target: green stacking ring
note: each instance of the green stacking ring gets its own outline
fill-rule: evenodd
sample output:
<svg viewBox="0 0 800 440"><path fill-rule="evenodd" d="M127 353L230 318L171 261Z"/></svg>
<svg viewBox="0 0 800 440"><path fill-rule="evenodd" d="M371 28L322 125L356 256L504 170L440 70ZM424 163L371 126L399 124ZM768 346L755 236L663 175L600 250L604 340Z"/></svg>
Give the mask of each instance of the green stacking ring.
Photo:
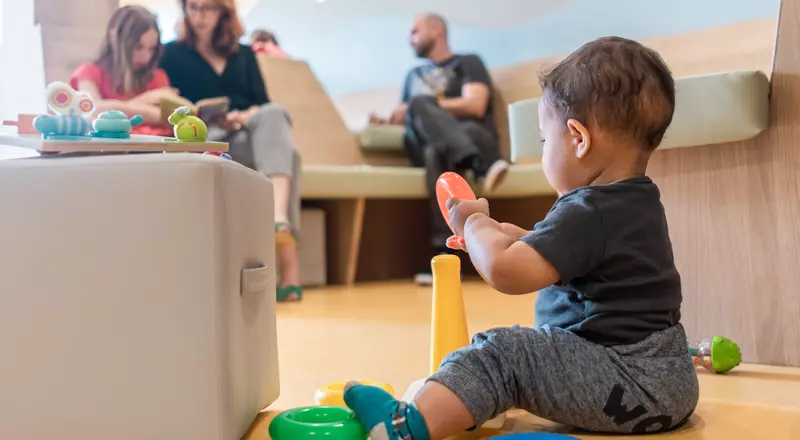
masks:
<svg viewBox="0 0 800 440"><path fill-rule="evenodd" d="M319 439L332 440L367 440L367 433L363 425L356 419L353 411L346 407L324 406L311 406L297 408L280 413L272 421L269 428L269 434L273 440L315 440Z"/></svg>

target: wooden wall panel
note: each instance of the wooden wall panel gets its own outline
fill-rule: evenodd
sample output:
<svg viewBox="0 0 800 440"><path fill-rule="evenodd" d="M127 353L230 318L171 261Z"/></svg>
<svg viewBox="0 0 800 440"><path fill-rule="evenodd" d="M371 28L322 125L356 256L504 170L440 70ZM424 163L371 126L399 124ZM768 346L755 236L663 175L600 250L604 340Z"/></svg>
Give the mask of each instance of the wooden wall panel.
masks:
<svg viewBox="0 0 800 440"><path fill-rule="evenodd" d="M67 81L72 73L80 64L95 59L109 19L119 5L119 0L35 0L34 6L35 20L41 27L46 82L59 81Z"/></svg>
<svg viewBox="0 0 800 440"><path fill-rule="evenodd" d="M359 146L356 138L343 122L326 92L315 76L308 63L303 61L289 60L260 55L258 59L270 98L285 107L291 116L294 128L293 132L297 147L303 158L303 163L307 165L324 164L350 165L363 163Z"/></svg>
<svg viewBox="0 0 800 440"><path fill-rule="evenodd" d="M800 366L800 152L797 140L800 135L800 0L782 0L772 78L771 127L756 139L731 144L670 150L655 153L648 172L661 187L669 221L677 264L683 278L684 294L684 322L693 340L719 334L731 337L741 345L745 361L766 364Z"/></svg>

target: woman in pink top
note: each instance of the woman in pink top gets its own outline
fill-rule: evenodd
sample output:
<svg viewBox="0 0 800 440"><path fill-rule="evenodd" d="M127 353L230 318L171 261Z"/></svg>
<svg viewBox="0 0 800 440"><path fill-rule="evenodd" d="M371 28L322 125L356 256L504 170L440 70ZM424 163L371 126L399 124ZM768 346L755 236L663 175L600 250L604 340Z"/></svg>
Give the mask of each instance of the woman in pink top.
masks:
<svg viewBox="0 0 800 440"><path fill-rule="evenodd" d="M117 110L125 113L130 117L136 114L142 115L145 122L141 125L133 128L132 133L162 136L172 136L172 127L162 118L160 104L161 98L177 96L177 91L171 88L169 79L165 72L157 67L162 51L161 37L155 16L146 9L139 6L125 6L116 10L109 22L106 34L98 58L93 62L82 65L71 76L70 83L73 88L91 95L98 107L97 113L108 110Z"/></svg>

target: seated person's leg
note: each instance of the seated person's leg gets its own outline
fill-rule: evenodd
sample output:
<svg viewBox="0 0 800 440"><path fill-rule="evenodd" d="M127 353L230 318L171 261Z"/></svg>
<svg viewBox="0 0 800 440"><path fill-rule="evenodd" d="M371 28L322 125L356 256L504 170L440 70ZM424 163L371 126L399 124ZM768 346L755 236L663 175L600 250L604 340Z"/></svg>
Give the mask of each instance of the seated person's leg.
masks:
<svg viewBox="0 0 800 440"><path fill-rule="evenodd" d="M438 105L434 97L427 96L417 96L409 103L406 127L408 131L422 143L439 150L446 170L450 171L463 170L473 170L477 178L484 179L484 191L491 192L501 183L508 169L508 163L501 158L497 138L479 123L472 121L461 121Z"/></svg>
<svg viewBox="0 0 800 440"><path fill-rule="evenodd" d="M479 154L479 150L465 133L460 121L450 113L440 107L433 96L417 96L412 98L408 106L407 125L421 144L438 149L441 155L446 168L453 169L459 164Z"/></svg>
<svg viewBox="0 0 800 440"><path fill-rule="evenodd" d="M230 137L235 133L230 132L216 124L208 123L208 132L207 141L212 142L229 142Z"/></svg>
<svg viewBox="0 0 800 440"><path fill-rule="evenodd" d="M209 127L209 134L208 141L227 142L229 145L229 152L231 159L240 164L251 169L255 169L255 165L253 159L253 153L248 132L245 130L241 130L230 132L218 126L214 125Z"/></svg>
<svg viewBox="0 0 800 440"><path fill-rule="evenodd" d="M436 181L443 172L451 171L463 174L468 170L473 170L478 178L483 178L485 189L492 190L502 180L508 167L507 162L499 160L497 143L492 134L477 124L459 121L456 117L441 108L432 96L417 96L410 101L406 121L407 133L406 149L413 164L421 157L426 170L426 182L432 219L431 241L434 254L454 253L444 245L451 233L450 229L442 217L435 194ZM426 269L415 276L415 283L422 285L429 285L433 282L430 269ZM497 163L506 164L498 168Z"/></svg>
<svg viewBox="0 0 800 440"><path fill-rule="evenodd" d="M441 174L447 171L464 172L455 165L466 157L474 156L477 149L461 131L460 122L452 115L439 107L434 97L426 96L416 96L410 101L406 117L406 150L413 165L426 167L426 186L431 217L431 247L434 254L453 253L445 244L446 240L451 234L450 228L442 217L436 197L436 181ZM432 285L432 274L429 267L414 275L414 282L420 285ZM456 152L467 151L466 155ZM456 145L455 149L449 145Z"/></svg>
<svg viewBox="0 0 800 440"><path fill-rule="evenodd" d="M300 233L301 199L300 194L301 158L298 152L293 151L293 172L291 178L286 180L288 184L287 217L292 232L291 239L278 245L278 258L281 263L279 276L278 295L278 300L285 301L302 299L302 290L300 276L299 252L294 240Z"/></svg>
<svg viewBox="0 0 800 440"><path fill-rule="evenodd" d="M452 235L452 231L442 216L436 196L436 183L440 175L448 170L444 167L443 160L437 149L430 147L426 147L422 150L423 162L426 173L426 189L428 193L428 201L431 219L431 248L434 254L452 254L456 252L446 247L446 241L448 237ZM428 286L432 284L432 275L429 265L426 269L416 274L414 280L416 284Z"/></svg>
<svg viewBox="0 0 800 440"><path fill-rule="evenodd" d="M380 389L363 385L349 384L345 392L345 401L370 431L373 439L382 440L407 438L414 440L440 440L475 427L514 407L526 410L541 417L585 430L610 433L639 433L670 430L682 426L696 407L698 396L697 374L685 347L685 334L681 325L655 333L643 341L629 346L605 347L590 342L568 331L548 328L540 329L517 327L496 329L476 335L471 345L448 355L411 404L402 404Z"/></svg>
<svg viewBox="0 0 800 440"><path fill-rule="evenodd" d="M406 124L406 131L404 137L404 146L408 159L413 167L423 167L425 164L423 153L424 145L416 136L409 124Z"/></svg>
<svg viewBox="0 0 800 440"><path fill-rule="evenodd" d="M275 208L276 226L290 230L288 211L296 150L291 130L291 124L287 113L282 107L276 104L267 104L250 118L247 129L250 134L253 158L256 170L272 179L275 190Z"/></svg>
<svg viewBox="0 0 800 440"><path fill-rule="evenodd" d="M247 125L255 170L269 177L272 182L274 190L274 204L276 239L281 269L278 291L278 300L299 300L303 296L300 284L299 264L296 245L296 225L290 223L290 211L298 200L292 200L299 194L292 184L297 182L295 175L300 157L296 150L289 116L282 106L275 104L267 104L251 117Z"/></svg>
<svg viewBox="0 0 800 440"><path fill-rule="evenodd" d="M289 203L288 216L289 224L293 225L294 233L299 236L301 234L300 227L302 207L302 201L300 189L302 174L302 158L299 152L295 150L293 152L293 168L290 186L291 191L289 197Z"/></svg>
<svg viewBox="0 0 800 440"><path fill-rule="evenodd" d="M509 166L508 162L502 159L499 148L499 143L496 135L492 133L483 125L474 121L466 121L461 123L462 128L467 136L478 149L478 155L472 158L470 163L464 164L465 167L471 169L475 172L476 178L483 179L483 192L490 193L501 184L507 173Z"/></svg>

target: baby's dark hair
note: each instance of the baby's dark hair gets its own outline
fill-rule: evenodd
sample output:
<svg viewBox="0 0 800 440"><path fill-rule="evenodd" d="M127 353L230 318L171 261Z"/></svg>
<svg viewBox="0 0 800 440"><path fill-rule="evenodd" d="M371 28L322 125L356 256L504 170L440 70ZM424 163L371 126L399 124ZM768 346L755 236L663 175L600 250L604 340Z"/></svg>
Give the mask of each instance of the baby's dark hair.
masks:
<svg viewBox="0 0 800 440"><path fill-rule="evenodd" d="M585 44L549 70L540 74L542 97L563 121L575 119L585 124L594 123L603 130L607 130L641 145L651 151L659 146L672 119L675 106L675 85L670 70L657 52L631 40L617 37L604 37Z"/></svg>
<svg viewBox="0 0 800 440"><path fill-rule="evenodd" d="M252 42L267 43L272 42L275 46L279 46L277 39L274 33L265 29L257 29L251 34L250 39Z"/></svg>

